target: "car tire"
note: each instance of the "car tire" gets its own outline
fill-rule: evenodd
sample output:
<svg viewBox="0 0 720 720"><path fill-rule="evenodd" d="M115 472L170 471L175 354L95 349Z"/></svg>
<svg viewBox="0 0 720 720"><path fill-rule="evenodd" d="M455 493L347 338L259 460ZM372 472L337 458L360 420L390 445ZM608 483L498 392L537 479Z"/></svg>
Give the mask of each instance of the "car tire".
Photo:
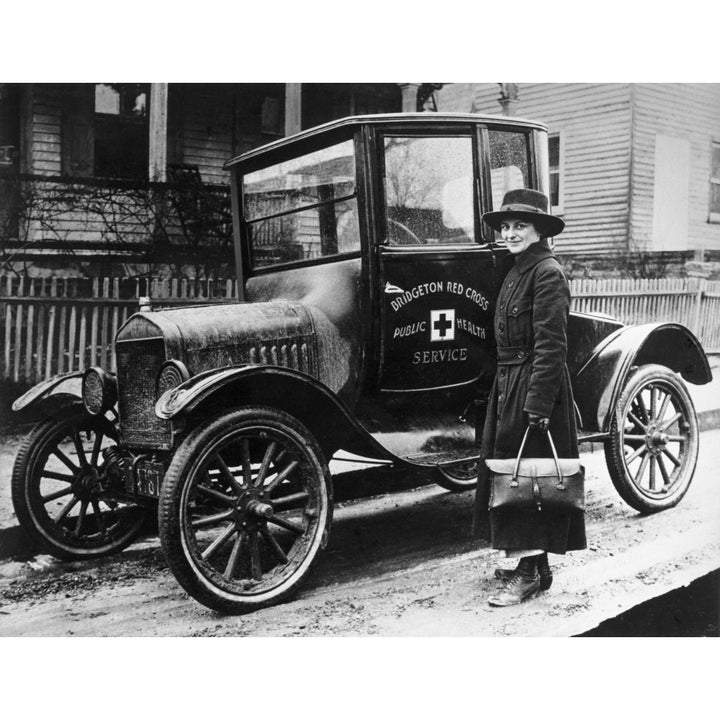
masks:
<svg viewBox="0 0 720 720"><path fill-rule="evenodd" d="M471 461L469 462L447 467L438 467L438 477L435 479L440 486L452 492L459 493L475 489L477 485L478 473L478 461Z"/></svg>
<svg viewBox="0 0 720 720"><path fill-rule="evenodd" d="M654 363L638 368L630 375L620 395L611 420L609 440L605 444L605 456L612 481L620 495L630 506L642 513L653 513L677 505L686 493L691 483L697 460L699 444L697 417L692 400L681 378L666 367Z"/></svg>
<svg viewBox="0 0 720 720"><path fill-rule="evenodd" d="M96 558L118 552L132 542L140 532L147 511L133 503L120 500L113 496L102 450L117 443L117 428L107 417L90 416L79 403L64 411L63 415L41 421L24 440L14 463L11 484L12 502L20 524L33 540L49 553L61 559L71 560Z"/></svg>
<svg viewBox="0 0 720 720"><path fill-rule="evenodd" d="M181 442L166 473L160 496L159 515L160 538L170 568L183 588L201 604L227 614L244 613L285 601L294 595L306 580L316 556L326 545L332 518L332 487L328 467L318 443L302 424L286 413L271 407L242 407L201 423Z"/></svg>

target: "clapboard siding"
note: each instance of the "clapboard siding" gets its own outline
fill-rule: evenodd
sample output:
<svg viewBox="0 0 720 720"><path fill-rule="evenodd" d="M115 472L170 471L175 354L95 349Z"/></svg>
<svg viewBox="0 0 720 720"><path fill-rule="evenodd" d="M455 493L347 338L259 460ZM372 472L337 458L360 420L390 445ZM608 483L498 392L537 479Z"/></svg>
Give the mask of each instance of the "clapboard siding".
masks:
<svg viewBox="0 0 720 720"><path fill-rule="evenodd" d="M562 237L567 248L589 250L592 238L586 230L599 228L590 220L595 214L602 213L602 226L620 242L619 249L653 249L653 203L655 176L655 150L657 134L690 142L689 206L686 237L678 237L677 249L717 249L720 244L720 224L708 222L709 185L711 142L720 140L720 84L657 84L520 84L518 100L513 107L513 115L544 121L550 132L563 131L565 155L564 179L565 183L564 215L569 227ZM444 87L439 96L441 110L499 113L499 87L497 83L477 84L464 83ZM625 233L617 233L617 222L624 219ZM608 195L600 201L604 190Z"/></svg>
<svg viewBox="0 0 720 720"><path fill-rule="evenodd" d="M36 203L26 239L31 243L64 242L78 252L82 252L82 244L117 240L116 233L123 243L147 242L153 228L153 213L150 203L136 200L133 192L115 191L111 201L105 202L101 211L96 211L99 201L90 189L86 206L82 207L84 191L82 184L72 186L52 183L36 183L35 189L44 200ZM198 166L204 182L228 184L227 173L222 170L222 164L232 155L232 95L211 86L197 86L183 108L183 116L188 123L180 132L182 147L180 160ZM34 84L29 91L27 123L27 173L49 177L63 175L63 115L87 86L71 84ZM67 196L74 193L76 197L68 207Z"/></svg>
<svg viewBox="0 0 720 720"><path fill-rule="evenodd" d="M63 85L39 84L34 87L31 98L31 116L25 120L31 124L27 137L30 145L29 152L29 166L27 170L32 173L54 176L60 175L62 171L61 148L62 100Z"/></svg>
<svg viewBox="0 0 720 720"><path fill-rule="evenodd" d="M182 162L198 166L203 181L210 184L229 184L229 174L222 169L223 164L233 155L234 94L229 86L198 85L198 86L183 86L183 115L181 129L180 148Z"/></svg>
<svg viewBox="0 0 720 720"><path fill-rule="evenodd" d="M562 132L564 151L563 180L564 184L563 215L567 225L558 246L558 252L605 252L626 248L630 187L629 180L631 137L630 91L628 84L551 84L529 83L520 85L518 99L513 108L513 115L538 120L547 125L549 133ZM500 114L499 87L497 83L479 84L464 83L443 88L439 95L440 110Z"/></svg>
<svg viewBox="0 0 720 720"><path fill-rule="evenodd" d="M633 183L631 222L631 233L634 237L652 239L653 217L653 195L655 176L655 148L657 135L687 139L690 144L690 173L688 219L688 238L679 238L679 248L687 247L691 249L708 248L717 249L720 245L720 224L708 222L711 142L720 139L720 84L639 84L634 86Z"/></svg>
<svg viewBox="0 0 720 720"><path fill-rule="evenodd" d="M137 243L147 240L152 230L153 218L148 200L138 199L133 192L113 191L107 190L102 192L113 195L111 199L102 200L102 195L94 195L98 191L78 183L72 184L53 182L36 182L33 189L37 197L33 205L33 212L28 230L28 239L35 243L59 242L66 243L75 250L79 250L84 243L97 242L105 240L116 241L118 234L123 242Z"/></svg>

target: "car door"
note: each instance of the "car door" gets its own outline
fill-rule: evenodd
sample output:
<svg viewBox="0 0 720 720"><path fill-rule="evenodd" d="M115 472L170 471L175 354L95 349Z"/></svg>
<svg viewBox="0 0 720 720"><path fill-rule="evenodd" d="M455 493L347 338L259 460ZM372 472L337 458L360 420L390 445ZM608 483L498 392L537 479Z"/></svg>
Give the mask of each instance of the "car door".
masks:
<svg viewBox="0 0 720 720"><path fill-rule="evenodd" d="M486 369L491 368L492 324L495 291L494 253L478 234L478 198L476 138L470 128L465 131L452 128L441 132L384 132L378 140L383 197L380 224L384 231L380 248L379 274L381 307L379 384L381 391L408 392L457 387L474 382Z"/></svg>

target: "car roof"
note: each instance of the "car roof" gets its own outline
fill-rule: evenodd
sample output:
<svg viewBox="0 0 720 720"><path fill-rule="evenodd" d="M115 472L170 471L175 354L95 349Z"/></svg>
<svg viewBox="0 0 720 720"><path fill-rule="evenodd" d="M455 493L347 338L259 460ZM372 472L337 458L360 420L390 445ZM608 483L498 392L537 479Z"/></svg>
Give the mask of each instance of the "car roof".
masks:
<svg viewBox="0 0 720 720"><path fill-rule="evenodd" d="M323 124L274 141L248 151L229 160L222 167L227 169L242 162L259 156L269 151L292 145L312 137L331 132L346 126L363 125L422 123L445 124L449 123L468 124L485 124L535 128L544 130L548 128L542 123L527 119L497 115L469 113L414 112L416 113L396 113L350 116L328 122Z"/></svg>

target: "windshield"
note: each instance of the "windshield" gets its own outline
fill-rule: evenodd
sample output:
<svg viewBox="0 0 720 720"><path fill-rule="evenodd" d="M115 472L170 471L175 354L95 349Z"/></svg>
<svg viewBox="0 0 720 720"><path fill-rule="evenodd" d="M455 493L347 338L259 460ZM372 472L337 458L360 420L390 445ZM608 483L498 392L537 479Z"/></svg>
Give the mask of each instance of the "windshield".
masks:
<svg viewBox="0 0 720 720"><path fill-rule="evenodd" d="M474 239L472 141L470 136L419 137L415 136L386 136L384 144L385 162L385 183L387 244L394 245L472 243Z"/></svg>
<svg viewBox="0 0 720 720"><path fill-rule="evenodd" d="M351 139L259 170L244 176L242 186L245 219L247 223L251 268L258 268L292 261L313 259L358 252L360 248L360 235L358 221L354 145Z"/></svg>

